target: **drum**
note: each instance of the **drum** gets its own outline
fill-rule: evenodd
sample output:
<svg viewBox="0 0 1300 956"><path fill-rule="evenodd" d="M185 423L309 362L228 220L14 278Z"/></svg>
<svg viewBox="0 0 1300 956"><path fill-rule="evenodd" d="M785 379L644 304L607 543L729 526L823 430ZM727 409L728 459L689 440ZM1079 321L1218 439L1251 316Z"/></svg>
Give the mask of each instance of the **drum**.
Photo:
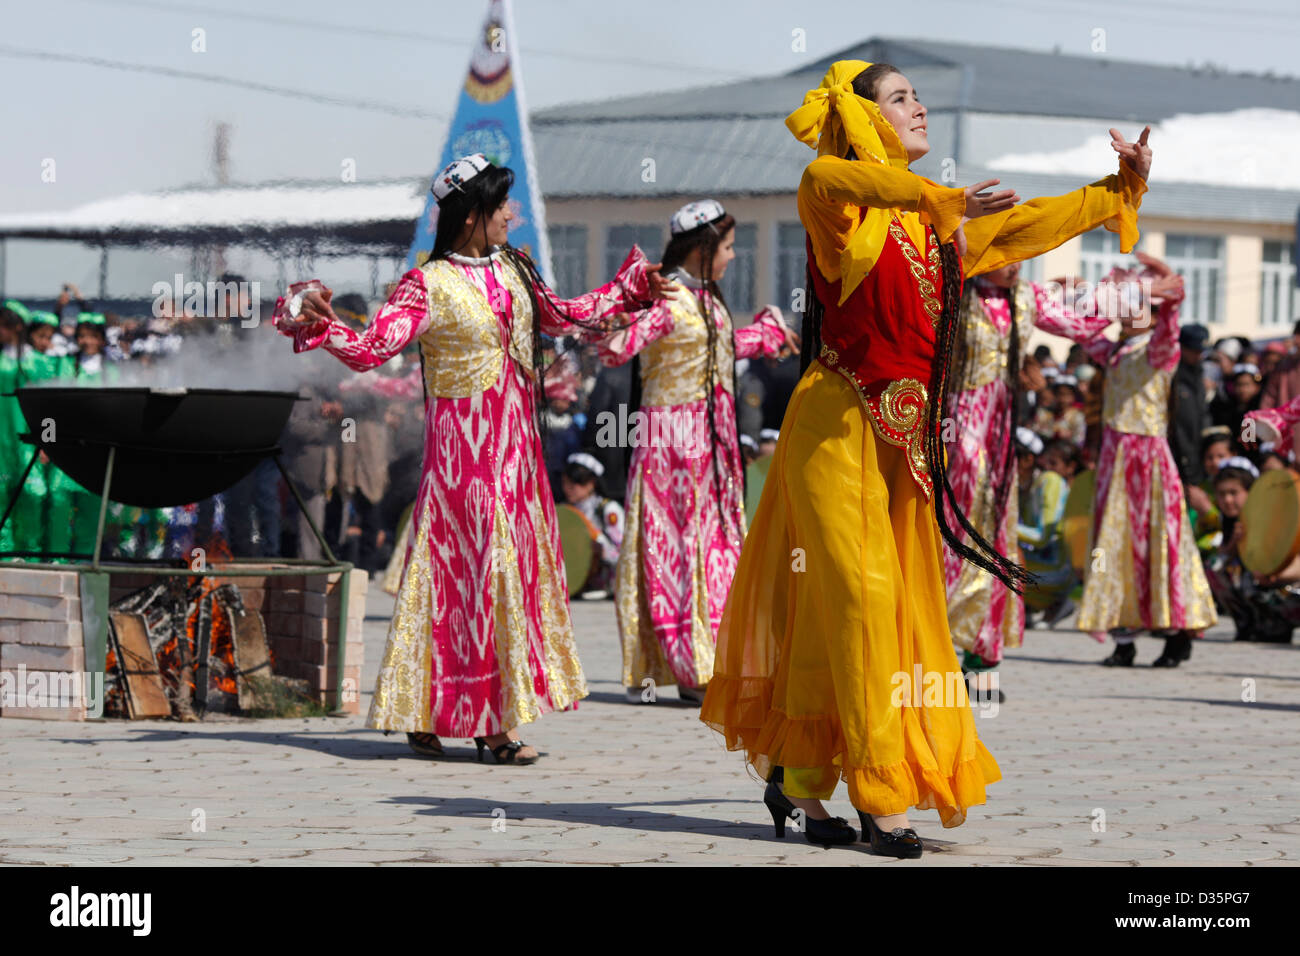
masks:
<svg viewBox="0 0 1300 956"><path fill-rule="evenodd" d="M1300 476L1288 469L1279 469L1264 472L1252 485L1243 508L1241 519L1245 525L1244 536L1239 550L1243 565L1256 576L1273 574L1284 568L1300 551Z"/></svg>
<svg viewBox="0 0 1300 956"><path fill-rule="evenodd" d="M573 597L582 591L587 581L597 556L595 539L598 532L581 512L567 503L556 505L556 511L569 596Z"/></svg>
<svg viewBox="0 0 1300 956"><path fill-rule="evenodd" d="M1078 473L1072 481L1066 503L1062 527L1062 535L1069 552L1071 565L1081 578L1087 566L1092 532L1094 500L1096 489L1096 472L1092 469Z"/></svg>

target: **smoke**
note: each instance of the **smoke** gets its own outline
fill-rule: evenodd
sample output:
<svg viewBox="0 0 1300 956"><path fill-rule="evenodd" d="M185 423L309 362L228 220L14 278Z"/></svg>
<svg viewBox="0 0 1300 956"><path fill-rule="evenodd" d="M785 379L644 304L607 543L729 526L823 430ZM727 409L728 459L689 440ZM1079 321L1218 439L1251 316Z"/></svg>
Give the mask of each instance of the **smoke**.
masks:
<svg viewBox="0 0 1300 956"><path fill-rule="evenodd" d="M274 303L263 303L250 319L192 319L175 325L170 333L124 333L120 343L124 351L132 349L131 341L147 343L153 351L133 352L131 360L104 363L109 370L92 388L204 388L234 390L289 391L343 404L345 416L379 415L390 403L400 407L402 426L393 429L391 446L394 456L423 447L423 408L421 399L366 398L363 392L340 393L338 384L358 374L323 348L295 354L292 340L276 331L270 321ZM363 373L368 376L408 372L415 358L409 355L392 358L383 370ZM35 382L36 387L66 387L73 383L66 377Z"/></svg>
<svg viewBox="0 0 1300 956"><path fill-rule="evenodd" d="M322 349L295 355L291 339L278 333L269 322L271 308L264 306L259 313L269 318L246 328L241 319L194 319L179 326L180 344L172 354L138 355L131 360L117 364L115 380L104 383L121 387L190 388L295 391L308 384L329 392L349 371L336 357Z"/></svg>

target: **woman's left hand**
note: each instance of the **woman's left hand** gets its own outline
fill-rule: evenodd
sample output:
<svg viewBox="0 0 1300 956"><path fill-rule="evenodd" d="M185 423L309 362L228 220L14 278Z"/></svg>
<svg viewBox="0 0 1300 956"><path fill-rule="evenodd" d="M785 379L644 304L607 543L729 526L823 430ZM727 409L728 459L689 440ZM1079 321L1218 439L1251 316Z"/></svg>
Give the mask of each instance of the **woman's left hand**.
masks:
<svg viewBox="0 0 1300 956"><path fill-rule="evenodd" d="M790 356L799 354L801 346L801 340L798 334L787 327L782 323L781 329L783 337L783 342L773 357L777 359L783 359Z"/></svg>
<svg viewBox="0 0 1300 956"><path fill-rule="evenodd" d="M1112 137L1112 146L1120 155L1123 161L1144 181L1148 179L1152 156L1152 150L1147 144L1150 128L1149 124L1143 130L1135 143L1128 143L1117 129L1112 128L1108 131Z"/></svg>
<svg viewBox="0 0 1300 956"><path fill-rule="evenodd" d="M653 299L677 299L679 292L679 286L671 280L661 275L662 263L657 263L646 266L646 272L650 294Z"/></svg>

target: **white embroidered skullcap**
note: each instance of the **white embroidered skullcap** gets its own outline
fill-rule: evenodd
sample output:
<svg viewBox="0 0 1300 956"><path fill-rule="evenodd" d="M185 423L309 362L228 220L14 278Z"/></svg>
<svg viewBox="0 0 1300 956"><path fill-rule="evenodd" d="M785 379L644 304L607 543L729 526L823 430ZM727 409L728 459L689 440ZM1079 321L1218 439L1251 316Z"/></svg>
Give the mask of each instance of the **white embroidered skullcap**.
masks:
<svg viewBox="0 0 1300 956"><path fill-rule="evenodd" d="M760 441L779 441L779 431L776 429L767 428L761 430L759 434Z"/></svg>
<svg viewBox="0 0 1300 956"><path fill-rule="evenodd" d="M1029 428L1023 426L1016 428L1016 438L1018 443L1028 451L1035 455L1041 454L1043 450L1043 443L1040 437Z"/></svg>
<svg viewBox="0 0 1300 956"><path fill-rule="evenodd" d="M1079 382L1085 382L1089 381L1095 377L1097 370L1094 366L1088 365L1082 365L1076 368L1075 375Z"/></svg>
<svg viewBox="0 0 1300 956"><path fill-rule="evenodd" d="M1234 361L1241 355L1242 347L1240 343L1235 339L1227 338L1220 341L1214 346L1214 350L1221 353L1230 359Z"/></svg>
<svg viewBox="0 0 1300 956"><path fill-rule="evenodd" d="M475 153L456 159L437 174L431 188L435 198L439 203L454 190L463 192L461 185L469 181L492 164L483 153Z"/></svg>
<svg viewBox="0 0 1300 956"><path fill-rule="evenodd" d="M1054 382L1062 374L1057 366L1042 366L1041 373L1048 382Z"/></svg>
<svg viewBox="0 0 1300 956"><path fill-rule="evenodd" d="M757 451L758 449L758 444L750 435L742 433L739 437L739 441L741 445L752 450Z"/></svg>
<svg viewBox="0 0 1300 956"><path fill-rule="evenodd" d="M1077 387L1078 381L1074 375L1070 374L1059 374L1054 380L1054 385L1059 386L1066 386Z"/></svg>
<svg viewBox="0 0 1300 956"><path fill-rule="evenodd" d="M578 465L587 469L592 472L598 477L602 476L605 470L603 465L594 457L589 454L580 452L569 455L566 461L569 463Z"/></svg>
<svg viewBox="0 0 1300 956"><path fill-rule="evenodd" d="M670 220L670 234L679 235L720 219L726 214L721 204L715 200L707 199L686 204L675 212Z"/></svg>
<svg viewBox="0 0 1300 956"><path fill-rule="evenodd" d="M1234 365L1232 372L1233 377L1243 374L1248 374L1258 378L1260 375L1259 369L1254 363L1239 363Z"/></svg>
<svg viewBox="0 0 1300 956"><path fill-rule="evenodd" d="M1220 470L1227 468L1233 468L1241 470L1251 474L1253 478L1259 478L1259 472L1256 466L1252 462L1245 458L1240 456L1233 456L1222 461L1219 466Z"/></svg>

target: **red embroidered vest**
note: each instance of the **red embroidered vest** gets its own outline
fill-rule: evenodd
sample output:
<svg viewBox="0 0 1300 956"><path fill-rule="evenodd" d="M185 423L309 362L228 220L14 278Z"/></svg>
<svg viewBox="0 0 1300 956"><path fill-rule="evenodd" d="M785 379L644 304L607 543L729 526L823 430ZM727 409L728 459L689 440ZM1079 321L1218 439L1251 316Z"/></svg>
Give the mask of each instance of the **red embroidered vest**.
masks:
<svg viewBox="0 0 1300 956"><path fill-rule="evenodd" d="M896 219L889 225L888 236L876 264L843 304L839 305L841 283L827 281L818 268L812 270L815 292L824 306L820 363L844 376L852 384L867 411L878 438L905 451L911 475L928 498L932 492L932 481L924 455L923 431L927 415L927 389L935 353L936 331L942 307L942 281L938 242L931 227L926 227L926 251L919 252ZM808 256L813 261L810 241Z"/></svg>

